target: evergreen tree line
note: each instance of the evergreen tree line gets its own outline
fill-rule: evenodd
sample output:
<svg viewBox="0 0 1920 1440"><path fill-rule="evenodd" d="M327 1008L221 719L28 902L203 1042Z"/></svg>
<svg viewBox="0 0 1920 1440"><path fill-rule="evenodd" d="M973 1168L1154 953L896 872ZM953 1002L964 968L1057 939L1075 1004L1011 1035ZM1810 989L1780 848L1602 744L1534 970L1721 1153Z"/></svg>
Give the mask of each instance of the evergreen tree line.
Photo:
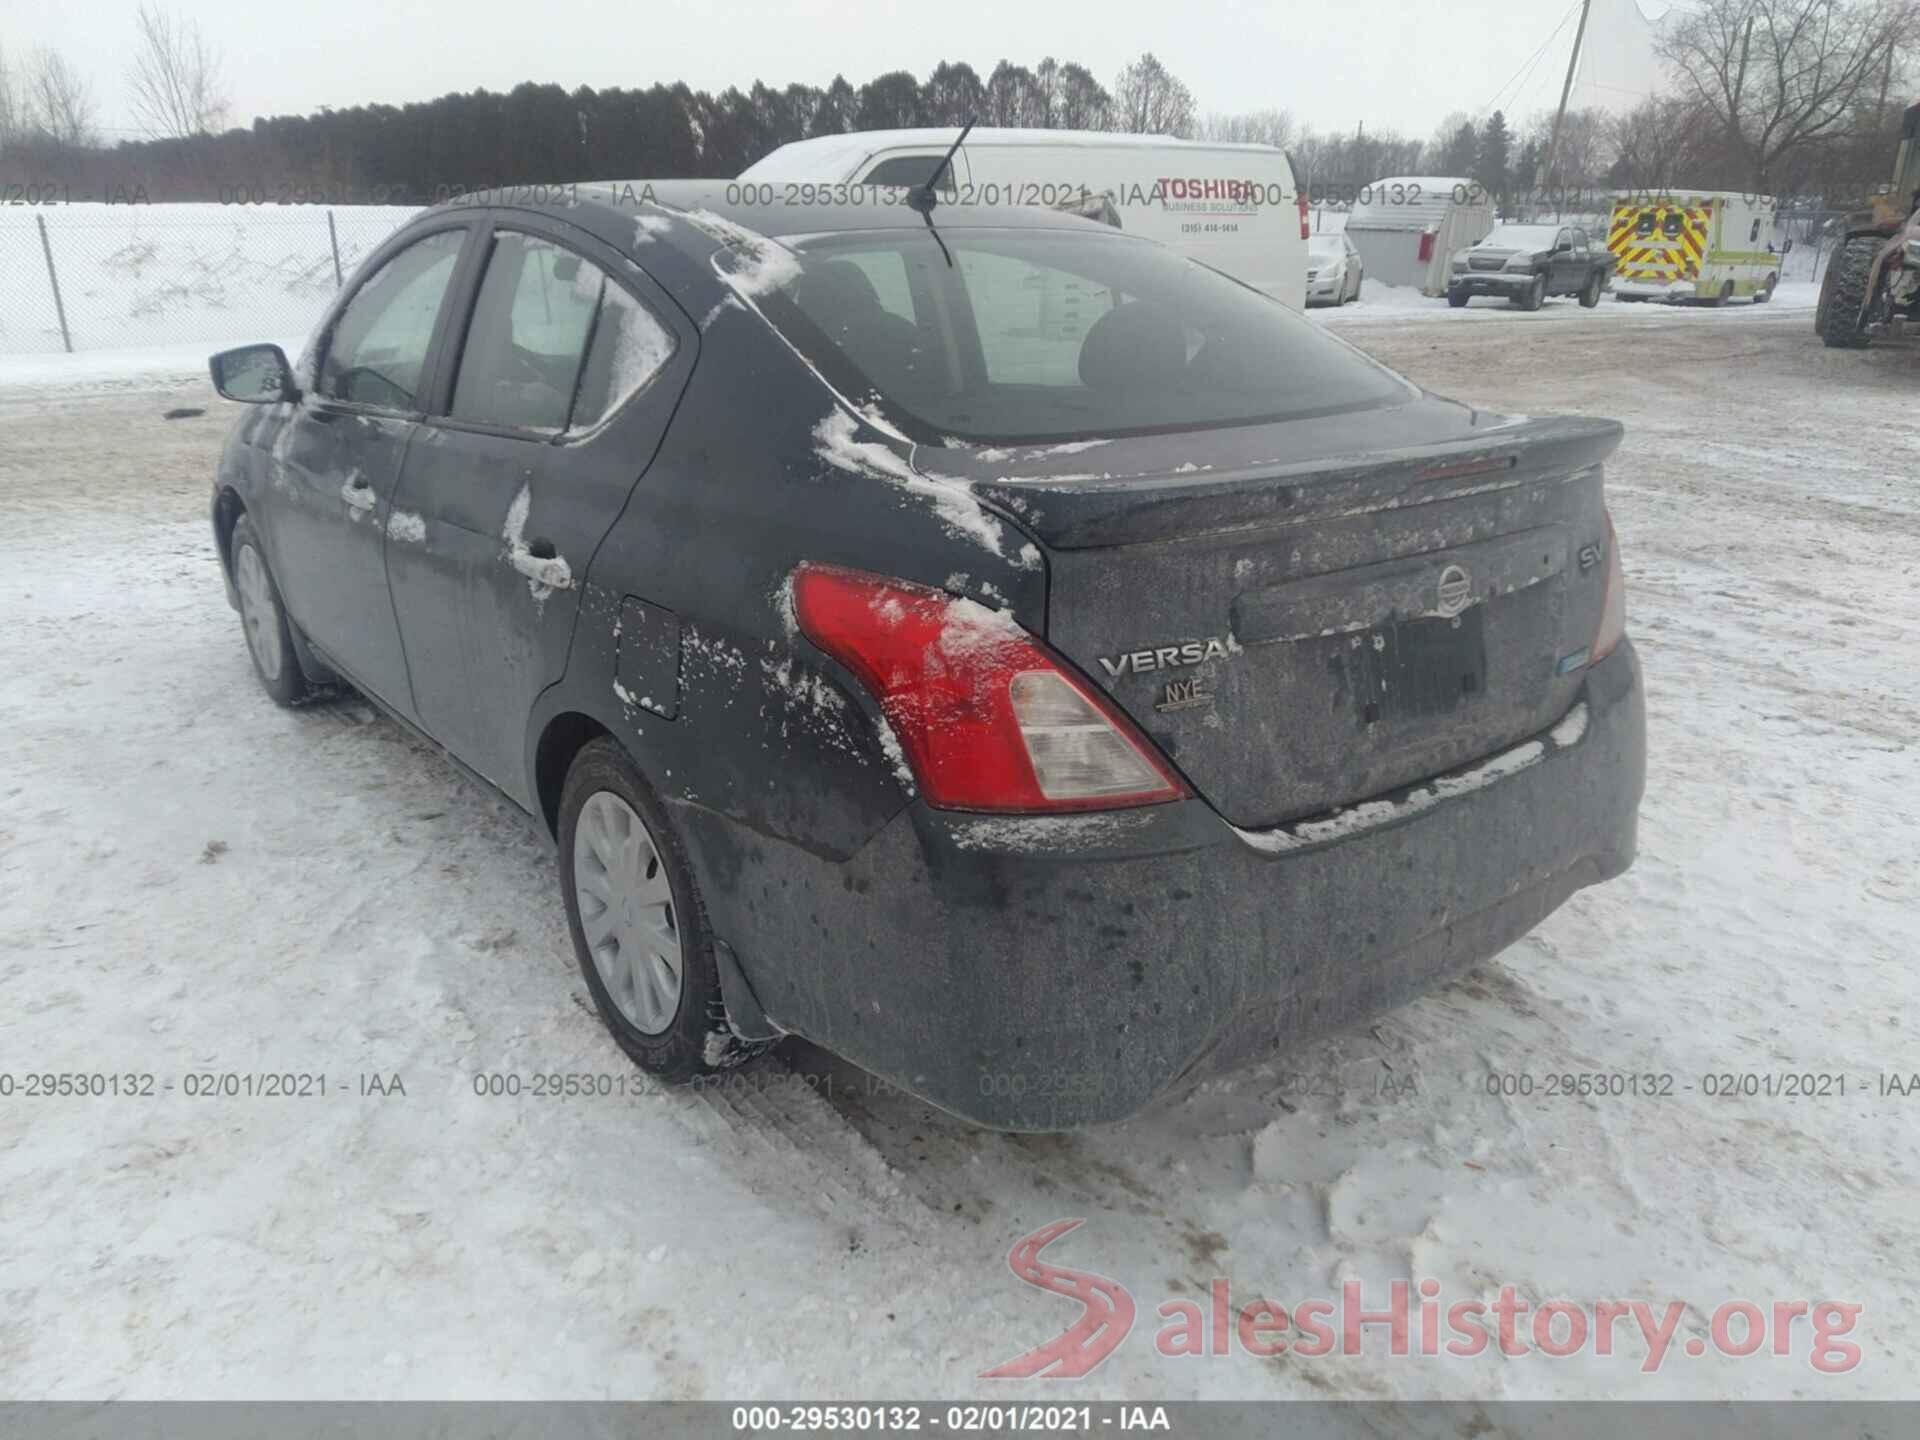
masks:
<svg viewBox="0 0 1920 1440"><path fill-rule="evenodd" d="M1822 196L1835 205L1869 192L1889 175L1906 85L1905 48L1920 0L1705 0L1667 25L1658 44L1674 87L1624 115L1575 109L1555 128L1550 111L1517 124L1503 112L1447 115L1427 141L1361 125L1348 134L1301 129L1287 109L1201 115L1191 89L1148 52L1104 86L1085 65L1048 57L1029 67L1001 59L984 78L967 62L941 62L923 81L904 69L854 84L729 87L716 95L678 83L631 89L524 83L503 94L483 89L400 105L367 105L258 119L248 128L222 129L226 106L215 57L194 22L142 4L141 58L127 77L136 113L151 117L143 138L103 143L87 78L57 54L39 51L17 70L0 55L0 185L54 186L79 198L427 203L468 189L571 181L731 176L785 142L848 131L965 124L1133 132L1277 145L1290 153L1299 182L1315 199L1340 203L1383 177L1426 174L1476 179L1511 211L1545 192L1695 188ZM1774 11L1820 10L1821 26L1788 26Z"/></svg>

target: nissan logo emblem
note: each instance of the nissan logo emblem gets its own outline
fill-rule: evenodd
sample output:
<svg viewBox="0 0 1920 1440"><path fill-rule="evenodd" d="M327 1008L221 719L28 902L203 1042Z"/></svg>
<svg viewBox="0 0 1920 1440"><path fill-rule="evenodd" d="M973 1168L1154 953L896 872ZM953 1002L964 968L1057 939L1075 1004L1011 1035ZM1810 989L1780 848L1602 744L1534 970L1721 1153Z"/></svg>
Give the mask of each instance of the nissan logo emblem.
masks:
<svg viewBox="0 0 1920 1440"><path fill-rule="evenodd" d="M1463 567L1457 564L1448 564L1441 573L1438 585L1438 612L1447 618L1457 615L1466 608L1472 597L1471 577Z"/></svg>

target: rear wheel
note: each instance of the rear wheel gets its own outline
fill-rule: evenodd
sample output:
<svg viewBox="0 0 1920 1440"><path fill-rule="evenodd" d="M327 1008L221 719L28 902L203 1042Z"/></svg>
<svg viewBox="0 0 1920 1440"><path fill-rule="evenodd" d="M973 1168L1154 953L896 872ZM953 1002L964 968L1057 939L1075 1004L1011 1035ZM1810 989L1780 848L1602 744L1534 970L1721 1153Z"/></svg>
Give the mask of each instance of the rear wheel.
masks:
<svg viewBox="0 0 1920 1440"><path fill-rule="evenodd" d="M1465 292L1450 290L1447 294L1447 300L1449 305L1454 308L1462 308L1467 304L1470 297Z"/></svg>
<svg viewBox="0 0 1920 1440"><path fill-rule="evenodd" d="M1534 280L1528 291L1516 301L1519 307L1527 311L1537 311L1542 307L1547 295L1547 277L1539 274Z"/></svg>
<svg viewBox="0 0 1920 1440"><path fill-rule="evenodd" d="M1849 238L1832 259L1817 319L1823 341L1828 348L1865 348L1871 341L1866 329L1867 287L1874 260L1883 242L1875 235L1860 235Z"/></svg>
<svg viewBox="0 0 1920 1440"><path fill-rule="evenodd" d="M257 535L247 515L240 516L230 538L230 566L239 599L240 616L255 674L268 695L281 705L293 707L317 693L302 670L294 648L290 624Z"/></svg>
<svg viewBox="0 0 1920 1440"><path fill-rule="evenodd" d="M1778 282L1778 274L1770 274L1760 289L1756 291L1752 298L1752 303L1757 305L1769 302Z"/></svg>
<svg viewBox="0 0 1920 1440"><path fill-rule="evenodd" d="M1589 278L1579 295L1579 303L1584 308L1594 308L1598 306L1604 286L1605 276L1596 270Z"/></svg>
<svg viewBox="0 0 1920 1440"><path fill-rule="evenodd" d="M712 940L702 900L669 819L637 768L613 740L602 738L584 746L568 771L561 799L558 840L563 897L577 960L602 1019L621 1047L641 1068L668 1081L683 1081L737 1063L766 1048L738 1040L727 1025Z"/></svg>
<svg viewBox="0 0 1920 1440"><path fill-rule="evenodd" d="M1718 293L1708 303L1714 306L1721 306L1731 299L1734 293L1734 283L1729 280L1724 282Z"/></svg>

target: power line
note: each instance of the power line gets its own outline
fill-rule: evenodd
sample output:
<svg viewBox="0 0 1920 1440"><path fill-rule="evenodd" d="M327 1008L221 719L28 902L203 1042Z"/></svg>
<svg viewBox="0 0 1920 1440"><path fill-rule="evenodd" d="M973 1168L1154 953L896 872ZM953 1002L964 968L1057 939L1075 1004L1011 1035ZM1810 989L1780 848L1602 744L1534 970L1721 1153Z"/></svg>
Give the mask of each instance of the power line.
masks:
<svg viewBox="0 0 1920 1440"><path fill-rule="evenodd" d="M1509 90L1514 89L1516 81L1522 81L1533 70L1576 11L1580 8L1581 0L1573 0L1554 29L1531 56L1495 94L1479 113L1479 117L1484 117Z"/></svg>

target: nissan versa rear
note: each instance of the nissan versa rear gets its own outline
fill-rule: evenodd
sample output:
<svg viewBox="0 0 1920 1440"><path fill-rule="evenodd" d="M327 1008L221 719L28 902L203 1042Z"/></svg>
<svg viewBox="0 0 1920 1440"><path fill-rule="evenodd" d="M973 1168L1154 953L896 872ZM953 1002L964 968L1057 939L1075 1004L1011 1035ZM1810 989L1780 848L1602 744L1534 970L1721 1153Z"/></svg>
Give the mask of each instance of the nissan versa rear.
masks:
<svg viewBox="0 0 1920 1440"><path fill-rule="evenodd" d="M583 977L615 1039L647 1071L685 1079L799 1034L958 1115L1005 1129L1049 1130L1122 1117L1189 1080L1361 1021L1500 951L1577 891L1631 862L1644 761L1642 696L1601 472L1622 431L1610 420L1509 418L1429 395L1262 295L1147 240L1052 212L914 205L885 190L844 206L737 207L721 185L679 181L536 209L466 200L422 214L370 258L295 365L265 346L214 357L222 393L246 401L214 484L213 525L256 670L274 698L296 704L348 683L537 817L557 841L560 887Z"/></svg>

